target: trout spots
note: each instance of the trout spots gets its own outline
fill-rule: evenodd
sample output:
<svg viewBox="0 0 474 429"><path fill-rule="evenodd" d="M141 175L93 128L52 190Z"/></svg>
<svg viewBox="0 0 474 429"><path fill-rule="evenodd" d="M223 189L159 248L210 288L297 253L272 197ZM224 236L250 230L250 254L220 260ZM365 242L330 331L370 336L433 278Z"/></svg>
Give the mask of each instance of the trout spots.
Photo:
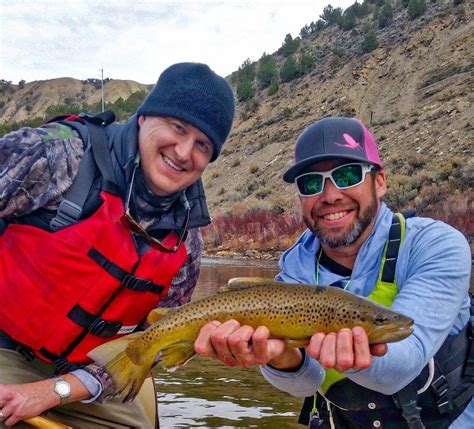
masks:
<svg viewBox="0 0 474 429"><path fill-rule="evenodd" d="M360 320L360 316L358 311L353 311L352 314L352 320L356 321L359 320Z"/></svg>
<svg viewBox="0 0 474 429"><path fill-rule="evenodd" d="M374 321L376 325L384 325L384 324L389 322L389 318L388 317L380 316L382 315L377 315L376 317L375 315ZM396 317L395 320L397 319Z"/></svg>
<svg viewBox="0 0 474 429"><path fill-rule="evenodd" d="M339 313L339 316L343 325L349 325L352 319L351 318L350 312L345 308L342 308Z"/></svg>

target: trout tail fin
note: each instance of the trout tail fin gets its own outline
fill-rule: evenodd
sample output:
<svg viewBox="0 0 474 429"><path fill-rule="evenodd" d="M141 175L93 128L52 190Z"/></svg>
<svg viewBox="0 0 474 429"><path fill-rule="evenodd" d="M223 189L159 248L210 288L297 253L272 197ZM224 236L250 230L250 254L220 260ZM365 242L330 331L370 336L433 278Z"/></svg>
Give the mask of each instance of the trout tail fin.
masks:
<svg viewBox="0 0 474 429"><path fill-rule="evenodd" d="M105 369L108 374L112 377L117 391L125 402L132 401L138 393L145 379L149 374L154 362L155 354L151 348L143 350L138 342L144 333L138 333L130 334L118 339L108 342L97 347L87 354L87 355Z"/></svg>

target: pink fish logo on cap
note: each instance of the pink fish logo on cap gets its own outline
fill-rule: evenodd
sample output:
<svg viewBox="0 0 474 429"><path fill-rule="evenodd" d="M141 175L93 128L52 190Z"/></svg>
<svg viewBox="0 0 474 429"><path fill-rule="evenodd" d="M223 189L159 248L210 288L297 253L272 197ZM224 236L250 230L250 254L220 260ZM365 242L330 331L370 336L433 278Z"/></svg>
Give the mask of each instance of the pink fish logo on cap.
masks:
<svg viewBox="0 0 474 429"><path fill-rule="evenodd" d="M345 134L344 132L343 137L346 142L346 144L341 144L337 142L335 142L336 145L342 147L343 147L351 149L362 149L361 144L356 141L353 137L346 133Z"/></svg>

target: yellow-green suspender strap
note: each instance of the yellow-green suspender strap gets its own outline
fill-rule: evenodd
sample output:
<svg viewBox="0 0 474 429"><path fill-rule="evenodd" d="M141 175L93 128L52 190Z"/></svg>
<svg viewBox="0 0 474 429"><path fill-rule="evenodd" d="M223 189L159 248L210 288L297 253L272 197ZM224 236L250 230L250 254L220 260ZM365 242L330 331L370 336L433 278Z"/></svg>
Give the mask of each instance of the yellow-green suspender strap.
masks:
<svg viewBox="0 0 474 429"><path fill-rule="evenodd" d="M372 292L368 297L369 300L386 306L391 307L398 291L396 283L395 273L397 260L400 246L403 241L405 233L405 217L400 213L396 213L393 218L388 239L385 244L381 265L377 282Z"/></svg>
<svg viewBox="0 0 474 429"><path fill-rule="evenodd" d="M385 244L382 260L377 282L372 292L367 298L372 301L389 307L391 306L398 292L395 275L396 263L400 247L405 235L405 228L406 224L404 215L400 213L396 213L393 217L389 233L389 237ZM327 369L324 381L320 388L323 393L327 392L331 385L345 377L345 375L333 369ZM316 401L316 394L315 392L312 412L317 414Z"/></svg>

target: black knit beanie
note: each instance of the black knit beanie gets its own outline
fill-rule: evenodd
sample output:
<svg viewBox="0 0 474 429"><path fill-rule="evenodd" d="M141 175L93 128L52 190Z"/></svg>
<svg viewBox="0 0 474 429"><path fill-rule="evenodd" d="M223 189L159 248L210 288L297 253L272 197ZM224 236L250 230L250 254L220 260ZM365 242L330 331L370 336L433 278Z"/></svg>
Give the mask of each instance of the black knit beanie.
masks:
<svg viewBox="0 0 474 429"><path fill-rule="evenodd" d="M157 83L137 111L138 115L153 116L168 116L183 120L202 131L212 141L214 148L211 162L217 158L232 126L235 108L234 96L231 88L225 79L214 72L205 64L195 63L179 63L171 66L162 72Z"/></svg>

